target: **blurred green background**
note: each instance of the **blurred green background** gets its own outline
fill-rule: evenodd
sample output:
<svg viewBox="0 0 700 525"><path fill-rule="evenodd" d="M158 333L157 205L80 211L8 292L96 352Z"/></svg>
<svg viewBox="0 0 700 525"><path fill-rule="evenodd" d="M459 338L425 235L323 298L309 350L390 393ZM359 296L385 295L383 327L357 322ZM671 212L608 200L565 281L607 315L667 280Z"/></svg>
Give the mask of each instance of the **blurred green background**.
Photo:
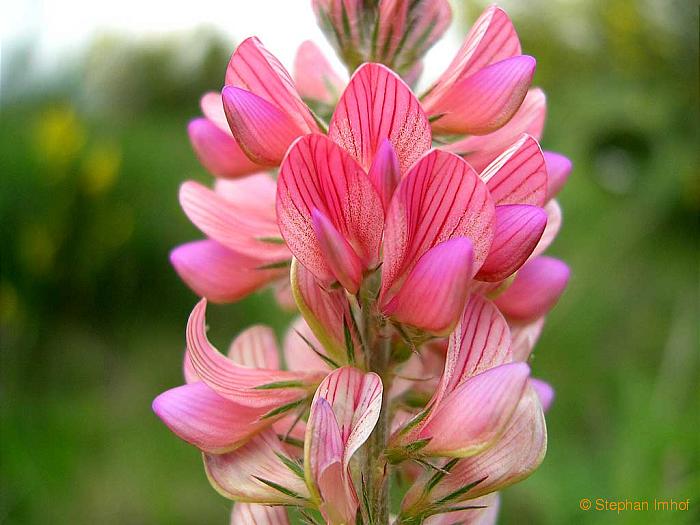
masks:
<svg viewBox="0 0 700 525"><path fill-rule="evenodd" d="M0 284L0 477L0 523L193 523L226 523L229 505L208 486L197 452L171 435L149 410L152 398L164 389L179 384L185 320L196 299L169 267L167 253L174 245L199 236L177 207L177 188L186 178L209 180L190 149L184 126L198 111L198 97L206 89L218 89L233 42L204 28L146 43L108 35L99 38L60 74L29 84L23 80L23 65L31 58L32 46L2 59L0 234L2 257ZM501 523L700 523L700 421L698 311L698 62L697 5L684 2L621 1L507 3L526 51L539 59L535 82L548 93L549 115L543 146L570 155L576 167L561 197L565 225L551 252L569 262L573 273L568 291L550 317L533 362L534 373L554 384L558 396L548 418L550 446L544 465L531 479L505 492ZM281 331L288 320L266 292L233 306L211 308L212 339L222 345L244 326L263 320ZM579 510L580 498L691 500L689 512L614 514ZM465 28L475 19L484 3L470 1L459 12Z"/></svg>

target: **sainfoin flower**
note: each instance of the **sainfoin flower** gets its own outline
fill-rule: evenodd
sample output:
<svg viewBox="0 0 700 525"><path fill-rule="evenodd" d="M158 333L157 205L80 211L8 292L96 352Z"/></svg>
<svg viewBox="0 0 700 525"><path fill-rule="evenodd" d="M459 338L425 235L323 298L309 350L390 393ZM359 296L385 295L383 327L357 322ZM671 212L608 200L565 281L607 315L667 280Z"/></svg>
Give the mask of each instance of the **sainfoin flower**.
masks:
<svg viewBox="0 0 700 525"><path fill-rule="evenodd" d="M544 92L531 85L536 60L523 54L515 29L504 11L492 6L479 17L446 71L419 97L411 90L422 70L423 56L449 26L452 14L447 0L312 0L313 12L350 74L336 72L317 46L308 40L299 47L292 75L255 36L237 46L225 72L222 93L206 93L201 102L203 116L192 121L187 131L201 164L216 177L213 188L190 180L180 187L181 208L207 238L178 246L170 259L181 278L202 299L195 307L186 327L185 384L162 393L153 403L154 411L175 434L202 451L207 476L217 492L234 501L231 523L287 524L290 506L308 523L495 523L499 505L499 491L531 474L544 458L547 438L544 417L555 396L551 385L532 377L528 361L548 314L566 287L570 273L565 263L544 254L560 229L563 212L555 199L572 169L567 157L540 149L546 108ZM206 338L206 302L233 302L267 286L274 286L279 304L302 314L287 331L281 350L271 329L256 325L237 335L225 357ZM412 482L397 516L389 517L388 488L394 470Z"/></svg>

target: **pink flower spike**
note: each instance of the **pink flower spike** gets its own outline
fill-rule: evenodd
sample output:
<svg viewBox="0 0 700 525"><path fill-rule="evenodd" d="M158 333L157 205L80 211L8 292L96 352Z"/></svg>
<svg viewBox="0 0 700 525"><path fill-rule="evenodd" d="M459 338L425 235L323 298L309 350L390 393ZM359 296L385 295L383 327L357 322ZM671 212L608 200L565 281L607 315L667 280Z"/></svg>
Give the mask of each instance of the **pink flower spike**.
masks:
<svg viewBox="0 0 700 525"><path fill-rule="evenodd" d="M503 280L512 274L523 265L535 248L543 235L547 221L547 213L541 208L536 206L522 205L508 205L504 206L496 206L495 233L493 242L487 258L475 279L490 282L497 282Z"/></svg>
<svg viewBox="0 0 700 525"><path fill-rule="evenodd" d="M308 39L302 43L298 49L294 63L294 78L296 87L300 96L304 99L316 101L330 106L335 104L343 89L345 83L334 70L317 45Z"/></svg>
<svg viewBox="0 0 700 525"><path fill-rule="evenodd" d="M219 454L232 450L271 422L260 422L259 418L264 414L266 410L237 404L219 395L200 380L165 391L153 400L153 409L156 414L178 437L204 451Z"/></svg>
<svg viewBox="0 0 700 525"><path fill-rule="evenodd" d="M572 163L567 157L555 152L545 151L544 156L546 163L548 177L547 194L546 200L548 200L556 196L563 187L567 181L572 168Z"/></svg>
<svg viewBox="0 0 700 525"><path fill-rule="evenodd" d="M473 257L472 241L465 237L459 237L439 244L427 251L414 267L396 294L383 308L384 313L399 322L436 334L447 334L457 322L467 300Z"/></svg>
<svg viewBox="0 0 700 525"><path fill-rule="evenodd" d="M540 256L530 261L519 270L513 283L495 300L496 304L507 317L522 321L528 321L533 320L547 313L556 303L566 287L570 275L570 271L566 264L557 259L545 256Z"/></svg>
<svg viewBox="0 0 700 525"><path fill-rule="evenodd" d="M250 37L242 42L237 48L233 54L228 65L225 78L225 85L241 88L261 97L275 107L293 123L293 127L299 131L298 135L317 132L319 128L311 112L299 95L291 77L279 60L265 48L257 37ZM268 130L264 128L265 136Z"/></svg>
<svg viewBox="0 0 700 525"><path fill-rule="evenodd" d="M527 134L523 134L520 138L489 165L480 175L486 184L496 204L529 204L542 207L546 201L547 175L544 156L537 141Z"/></svg>
<svg viewBox="0 0 700 525"><path fill-rule="evenodd" d="M205 118L198 118L191 121L188 126L188 133L194 150L203 166L216 177L231 178L243 176L260 170L260 166L252 162L243 152L232 136L219 128L216 124Z"/></svg>
<svg viewBox="0 0 700 525"><path fill-rule="evenodd" d="M312 211L315 208L325 215L336 229L350 245L362 263L363 269L372 268L377 264L384 220L381 200L370 180L357 163L347 152L322 135L307 135L297 140L288 152L281 167L278 182L276 207L280 231L294 256L326 286L336 280L313 228Z"/></svg>
<svg viewBox="0 0 700 525"><path fill-rule="evenodd" d="M460 80L433 105L425 105L426 111L432 118L432 128L435 133L449 134L464 133L483 135L494 131L506 124L517 111L524 99L533 77L536 63L534 58L524 55L503 60L488 66L468 77Z"/></svg>
<svg viewBox="0 0 700 525"><path fill-rule="evenodd" d="M363 65L355 72L340 99L330 122L328 134L330 138L344 148L360 163L364 170L369 170L380 147L385 139L389 139L399 160L402 174L430 148L432 139L429 122L419 102L406 83L393 72L381 64L368 63Z"/></svg>
<svg viewBox="0 0 700 525"><path fill-rule="evenodd" d="M543 411L546 413L550 408L554 400L555 393L553 387L548 383L539 379L531 378L530 383L531 387L535 390L542 406Z"/></svg>
<svg viewBox="0 0 700 525"><path fill-rule="evenodd" d="M374 160L369 170L368 175L374 186L381 197L384 208L387 211L392 195L400 180L401 176L399 161L391 143L388 139L384 139L378 149Z"/></svg>
<svg viewBox="0 0 700 525"><path fill-rule="evenodd" d="M170 255L170 261L180 277L196 294L217 303L227 303L239 300L283 275L285 271L277 269L265 270L258 269L264 262L228 249L213 240L202 240L184 244L174 249Z"/></svg>
<svg viewBox="0 0 700 525"><path fill-rule="evenodd" d="M254 504L239 502L233 506L230 521L230 525L288 525L290 524L286 509L280 506L267 506L259 504Z"/></svg>
<svg viewBox="0 0 700 525"><path fill-rule="evenodd" d="M225 112L234 137L247 156L255 163L265 166L277 166L281 161L288 147L296 138L304 133L290 116L274 105L263 98L249 91L231 86L226 86L222 92Z"/></svg>
<svg viewBox="0 0 700 525"><path fill-rule="evenodd" d="M324 214L314 207L312 213L312 224L320 249L331 272L342 286L352 294L357 294L362 280L362 263L350 245Z"/></svg>

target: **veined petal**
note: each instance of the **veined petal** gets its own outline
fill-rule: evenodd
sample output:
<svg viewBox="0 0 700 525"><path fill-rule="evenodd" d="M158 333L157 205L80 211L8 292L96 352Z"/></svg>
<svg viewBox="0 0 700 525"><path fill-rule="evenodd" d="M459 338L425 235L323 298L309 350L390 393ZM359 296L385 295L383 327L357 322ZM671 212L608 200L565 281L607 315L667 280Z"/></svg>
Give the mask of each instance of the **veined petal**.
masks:
<svg viewBox="0 0 700 525"><path fill-rule="evenodd" d="M402 174L430 148L432 139L429 122L418 101L406 83L390 70L381 64L367 63L360 67L354 74L339 101L329 125L329 137L350 153L362 166L365 171L369 170L380 147L386 138L390 141L397 155Z"/></svg>
<svg viewBox="0 0 700 525"><path fill-rule="evenodd" d="M547 191L547 201L558 194L565 184L572 169L572 163L567 157L555 152L546 151L544 154L546 165L548 178Z"/></svg>
<svg viewBox="0 0 700 525"><path fill-rule="evenodd" d="M380 302L386 305L419 260L430 248L444 241L458 237L468 237L472 242L474 253L474 262L471 277L476 273L485 260L493 238L494 205L485 185L467 163L455 155L439 150L433 150L418 161L397 187L388 210L384 235L384 261Z"/></svg>
<svg viewBox="0 0 700 525"><path fill-rule="evenodd" d="M541 140L546 114L546 97L540 88L534 88L529 90L519 109L515 114L503 127L487 135L471 136L447 146L446 149L464 157L476 170L480 171L484 169L505 150L518 140L523 133L527 133L536 140Z"/></svg>
<svg viewBox="0 0 700 525"><path fill-rule="evenodd" d="M362 280L363 267L362 262L344 237L338 231L327 217L317 209L312 208L312 226L325 261L336 280L350 293L357 294Z"/></svg>
<svg viewBox="0 0 700 525"><path fill-rule="evenodd" d="M212 190L195 181L188 181L182 184L179 195L180 203L186 215L203 233L231 250L261 261L263 266L273 262L279 262L290 259L289 249L283 244L268 242L264 239L281 239L278 225L263 214L252 214L248 208L241 208Z"/></svg>
<svg viewBox="0 0 700 525"><path fill-rule="evenodd" d="M245 154L255 163L265 166L278 166L290 144L298 137L305 133L289 115L265 99L249 91L233 86L226 86L222 92L226 116L234 137Z"/></svg>
<svg viewBox="0 0 700 525"><path fill-rule="evenodd" d="M517 361L527 361L542 331L545 321L544 315L534 321L525 323L519 322L512 322L509 324L511 332L512 342L511 350L512 348L513 358Z"/></svg>
<svg viewBox="0 0 700 525"><path fill-rule="evenodd" d="M506 124L517 111L524 99L533 77L536 63L533 57L522 55L503 60L488 66L468 77L459 80L442 95L438 101L424 106L427 114L433 117L432 128L435 133L466 133L482 135L492 132Z"/></svg>
<svg viewBox="0 0 700 525"><path fill-rule="evenodd" d="M383 211L380 198L368 177L354 159L341 148L322 135L308 135L296 141L285 158L279 173L277 196L277 212L279 228L291 251L302 264L327 286L336 279L326 261L312 223L312 210L316 208L325 215L350 245L362 262L365 269L377 264L383 224Z"/></svg>
<svg viewBox="0 0 700 525"><path fill-rule="evenodd" d="M228 65L224 84L244 89L257 95L273 105L291 120L299 131L299 135L317 132L319 129L312 114L297 92L293 80L280 61L265 48L257 37L250 37L242 42L237 48L233 54Z"/></svg>
<svg viewBox="0 0 700 525"><path fill-rule="evenodd" d="M198 118L191 121L188 126L188 133L194 150L203 166L216 177L233 178L243 176L260 170L260 166L252 162L243 152L232 136L219 128L216 124L205 118Z"/></svg>
<svg viewBox="0 0 700 525"><path fill-rule="evenodd" d="M294 78L296 87L300 96L304 99L317 101L327 105L334 105L343 90L345 83L334 70L317 45L310 40L306 40L298 48L294 63Z"/></svg>
<svg viewBox="0 0 700 525"><path fill-rule="evenodd" d="M205 319L206 300L202 299L194 308L187 324L187 350L190 361L196 373L206 384L220 395L235 402L253 407L264 407L270 410L304 399L308 393L308 388L312 387L320 378L320 374L312 372L291 372L268 369L255 369L238 365L218 352L207 339ZM264 386L277 383L290 384L295 385L283 388L267 389Z"/></svg>
<svg viewBox="0 0 700 525"><path fill-rule="evenodd" d="M261 422L258 418L266 412L258 408L240 405L222 397L200 380L168 390L156 397L153 403L153 409L156 414L178 437L204 451L217 454L226 452L235 448L271 422Z"/></svg>
<svg viewBox="0 0 700 525"><path fill-rule="evenodd" d="M495 492L470 501L470 506L476 507L469 509L438 514L427 518L423 523L426 525L453 525L457 524L464 525L496 525L500 504L499 493Z"/></svg>
<svg viewBox="0 0 700 525"><path fill-rule="evenodd" d="M546 412L549 410L553 402L555 394L554 390L550 384L544 381L535 378L531 378L530 383L531 387L535 390L542 406L543 411Z"/></svg>
<svg viewBox="0 0 700 525"><path fill-rule="evenodd" d="M318 370L325 371L330 370L330 364L318 355L314 350L325 356L326 354L324 348L318 340L305 320L300 316L290 327L285 337L283 346L285 359L288 369L294 371L301 371ZM309 344L313 345L314 349L309 347Z"/></svg>
<svg viewBox="0 0 700 525"><path fill-rule="evenodd" d="M397 321L437 334L444 334L450 331L459 318L467 299L473 258L472 242L467 237L458 237L439 244L427 251L413 268L399 290L383 308L383 312Z"/></svg>
<svg viewBox="0 0 700 525"><path fill-rule="evenodd" d="M491 282L496 282L504 280L522 266L534 250L541 238L545 229L547 221L547 214L541 207L526 205L505 205L496 207L494 239L487 258L475 279Z"/></svg>
<svg viewBox="0 0 700 525"><path fill-rule="evenodd" d="M530 256L530 260L540 255L546 251L555 239L562 225L562 211L556 199L553 199L548 201L544 208L547 215L547 223L544 231L537 245Z"/></svg>
<svg viewBox="0 0 700 525"><path fill-rule="evenodd" d="M529 367L523 363L511 363L492 368L465 381L443 399L435 409L430 420L422 429L418 438L431 440L420 452L429 455L453 457L466 457L474 455L488 447L502 432L515 410L526 388L529 375Z"/></svg>
<svg viewBox="0 0 700 525"><path fill-rule="evenodd" d="M384 139L378 149L373 162L369 170L368 175L381 198L385 210L387 210L393 194L400 180L401 176L399 161L389 139Z"/></svg>
<svg viewBox="0 0 700 525"><path fill-rule="evenodd" d="M230 525L288 525L290 524L286 509L280 506L269 506L258 504L243 503L239 502L234 505L231 514Z"/></svg>
<svg viewBox="0 0 700 525"><path fill-rule="evenodd" d="M244 445L231 452L219 455L209 454L204 455L205 470L212 486L223 496L236 501L274 505L303 505L303 499L309 498L309 493L303 480L286 465L279 456L286 457L285 450L273 430L267 430L255 436ZM299 498L278 490L261 480L261 479L279 485Z"/></svg>
<svg viewBox="0 0 700 525"><path fill-rule="evenodd" d="M491 6L484 11L473 25L464 43L446 70L438 79L424 98L424 102L427 108L440 100L449 89L459 80L467 78L486 66L520 54L521 50L519 39L510 19L503 10L495 6Z"/></svg>
<svg viewBox="0 0 700 525"><path fill-rule="evenodd" d="M174 249L170 255L170 261L180 277L197 295L205 297L211 301L219 303L235 302L284 275L284 270L275 269L267 270L259 269L265 262L231 250L212 240L202 240L184 244Z"/></svg>
<svg viewBox="0 0 700 525"><path fill-rule="evenodd" d="M480 175L486 184L496 204L528 204L538 206L544 206L547 184L547 173L544 156L537 141L527 134L523 134L518 140L493 161Z"/></svg>
<svg viewBox="0 0 700 525"><path fill-rule="evenodd" d="M242 366L253 368L280 369L278 348L276 338L274 332L270 327L261 325L255 325L248 328L235 337L230 346L228 352L228 358L235 363Z"/></svg>
<svg viewBox="0 0 700 525"><path fill-rule="evenodd" d="M533 320L547 313L556 303L563 292L569 280L570 272L566 264L559 260L545 256L539 256L526 264L519 270L513 283L500 295L496 298L495 303L507 317L523 321Z"/></svg>

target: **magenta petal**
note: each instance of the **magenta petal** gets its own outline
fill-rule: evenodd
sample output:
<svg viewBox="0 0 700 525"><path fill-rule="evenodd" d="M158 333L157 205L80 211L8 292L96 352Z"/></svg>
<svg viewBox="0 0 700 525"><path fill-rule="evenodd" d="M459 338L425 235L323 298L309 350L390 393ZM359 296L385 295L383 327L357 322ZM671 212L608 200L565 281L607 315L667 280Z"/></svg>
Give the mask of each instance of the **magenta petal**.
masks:
<svg viewBox="0 0 700 525"><path fill-rule="evenodd" d="M572 169L572 163L567 157L555 152L546 151L544 154L546 165L548 178L547 191L547 201L556 196L565 184Z"/></svg>
<svg viewBox="0 0 700 525"><path fill-rule="evenodd" d="M442 334L449 332L457 321L467 300L473 255L472 243L468 238L460 237L439 244L427 251L414 267L396 294L383 308L384 313L399 322L413 326L433 333Z"/></svg>
<svg viewBox="0 0 700 525"><path fill-rule="evenodd" d="M397 155L403 173L431 147L431 136L430 125L419 102L406 83L390 70L381 64L367 63L357 69L340 99L329 125L328 136L352 155L362 166L364 170L369 170L380 146L386 138L390 141Z"/></svg>
<svg viewBox="0 0 700 525"><path fill-rule="evenodd" d="M487 258L475 279L490 282L500 281L508 277L524 264L537 245L544 232L547 221L547 213L541 208L536 206L522 205L508 205L504 206L496 206L496 228L493 242Z"/></svg>
<svg viewBox="0 0 700 525"><path fill-rule="evenodd" d="M527 134L523 134L520 138L489 165L479 176L485 181L496 204L529 204L539 206L543 206L546 201L547 175L544 157L537 141Z"/></svg>
<svg viewBox="0 0 700 525"><path fill-rule="evenodd" d="M159 395L153 402L153 410L177 436L204 451L214 453L222 453L230 450L260 429L261 425L257 420L265 411L240 405L220 396L205 384L199 381L171 389Z"/></svg>
<svg viewBox="0 0 700 525"><path fill-rule="evenodd" d="M536 63L534 58L524 55L503 60L488 66L468 77L457 81L441 98L438 103L426 106L426 112L433 118L432 128L435 133L465 133L481 135L497 130L510 120L523 102L533 77Z"/></svg>
<svg viewBox="0 0 700 525"><path fill-rule="evenodd" d="M260 170L260 166L254 163L245 155L231 135L220 129L217 125L205 118L198 118L191 121L188 127L188 133L194 150L203 166L216 177L233 178L250 174Z"/></svg>
<svg viewBox="0 0 700 525"><path fill-rule="evenodd" d="M353 294L357 293L362 280L362 263L350 245L324 214L314 207L312 213L312 225L325 261L338 282L349 292Z"/></svg>
<svg viewBox="0 0 700 525"><path fill-rule="evenodd" d="M549 410L553 402L555 394L553 387L548 383L539 379L531 378L530 380L530 384L537 394L538 397L542 406L543 411L546 412Z"/></svg>
<svg viewBox="0 0 700 525"><path fill-rule="evenodd" d="M401 178L401 172L398 158L389 140L385 139L381 144L377 152L374 160L369 170L368 175L374 186L381 197L384 209L387 210L393 193Z"/></svg>
<svg viewBox="0 0 700 525"><path fill-rule="evenodd" d="M533 320L547 313L556 303L563 292L568 282L570 274L568 266L560 260L545 256L540 256L530 261L519 270L514 281L509 288L496 299L495 303L507 317L523 321Z"/></svg>
<svg viewBox="0 0 700 525"><path fill-rule="evenodd" d="M202 240L184 244L174 249L170 255L170 260L181 279L198 295L205 297L213 302L225 303L237 301L283 275L280 270L262 270L258 269L262 262L224 247L215 241Z"/></svg>

